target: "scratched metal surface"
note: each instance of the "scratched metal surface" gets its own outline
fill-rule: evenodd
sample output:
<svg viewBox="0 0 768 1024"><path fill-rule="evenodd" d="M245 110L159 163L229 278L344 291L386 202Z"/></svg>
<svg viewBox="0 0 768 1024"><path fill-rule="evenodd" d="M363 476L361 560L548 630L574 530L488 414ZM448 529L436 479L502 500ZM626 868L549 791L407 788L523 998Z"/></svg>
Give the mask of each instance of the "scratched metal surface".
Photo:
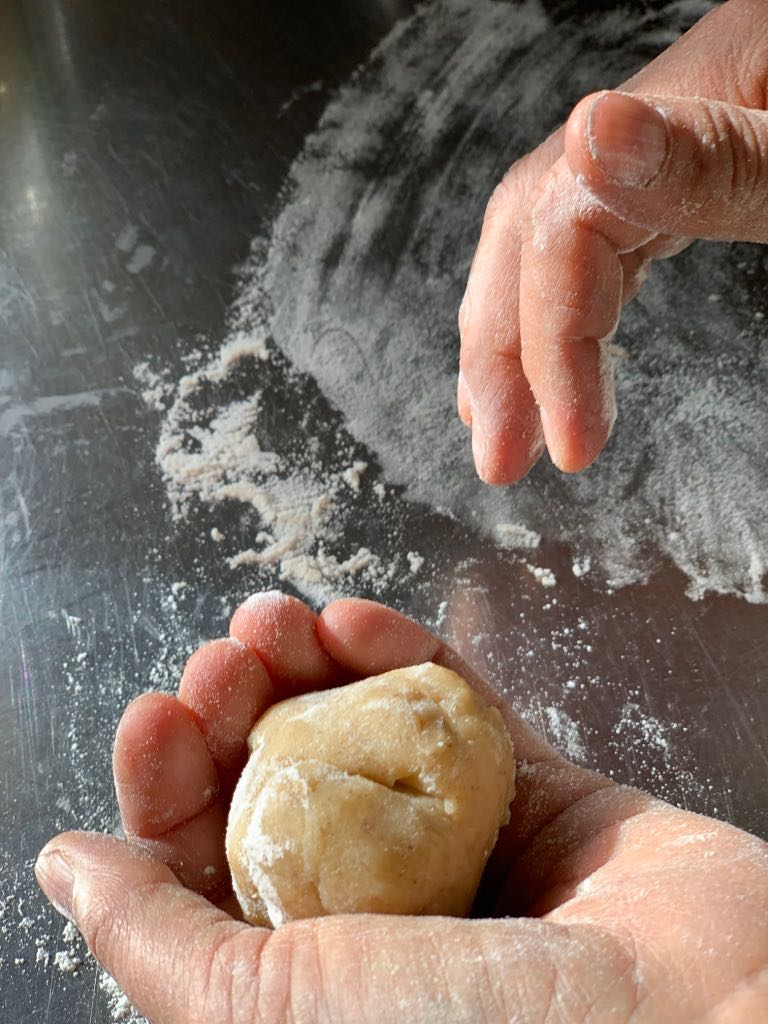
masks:
<svg viewBox="0 0 768 1024"><path fill-rule="evenodd" d="M251 238L267 227L287 168L331 93L409 5L405 3L250 3L149 2L8 0L0 10L0 529L0 866L4 916L0 921L0 1021L110 1021L92 963L70 978L53 966L34 965L36 938L48 934L47 950L63 949L60 921L36 894L30 868L39 847L57 828L114 825L109 759L111 737L123 704L146 686L158 657L169 657L169 635L179 634L174 664L201 639L222 631L223 604L244 597L246 582L198 543L199 532L171 524L152 455L158 418L141 403L131 374L135 362L160 354L181 368L185 346L220 335L235 282L233 269L247 256ZM670 568L644 585L609 594L574 581L568 552L544 546L543 555L562 581L553 603L519 563L486 560L482 542L444 520L413 508L403 511L403 530L445 566L443 585L449 630L465 653L497 679L514 663L519 703L557 733L546 707L561 707L571 677L598 679L601 685L573 688L567 714L584 729L590 763L619 778L768 835L764 795L768 609L725 598L688 601L681 576ZM656 723L675 739L676 759L616 738L616 707L637 707L639 725ZM591 651L564 639L579 616L593 624L601 639ZM399 589L388 598L417 616L433 614L418 593ZM170 608L167 594L173 581L188 583ZM322 402L308 384L293 400ZM520 655L535 652L531 669Z"/></svg>

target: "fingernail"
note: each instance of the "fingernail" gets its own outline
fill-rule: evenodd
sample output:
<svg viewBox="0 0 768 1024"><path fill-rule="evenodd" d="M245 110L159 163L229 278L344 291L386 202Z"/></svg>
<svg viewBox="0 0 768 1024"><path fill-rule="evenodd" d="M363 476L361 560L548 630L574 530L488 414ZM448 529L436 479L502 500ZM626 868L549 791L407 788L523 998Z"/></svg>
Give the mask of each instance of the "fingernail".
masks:
<svg viewBox="0 0 768 1024"><path fill-rule="evenodd" d="M562 468L563 454L561 441L553 426L548 413L544 406L540 406L539 411L545 443L550 457L556 467Z"/></svg>
<svg viewBox="0 0 768 1024"><path fill-rule="evenodd" d="M72 895L74 880L74 874L70 863L66 856L58 849L42 850L35 865L35 873L39 884L50 901L59 912L72 922Z"/></svg>
<svg viewBox="0 0 768 1024"><path fill-rule="evenodd" d="M602 171L618 184L637 187L647 185L657 176L665 161L668 149L667 121L659 111L645 102L621 93L606 93L595 100L589 112L587 130L588 145L593 158Z"/></svg>
<svg viewBox="0 0 768 1024"><path fill-rule="evenodd" d="M472 426L472 447L473 457L476 469L479 476L484 480L484 465L487 448L487 438L473 415Z"/></svg>
<svg viewBox="0 0 768 1024"><path fill-rule="evenodd" d="M459 415L466 426L470 427L472 422L471 407L471 403L468 388L462 371L459 371L457 386L457 403Z"/></svg>

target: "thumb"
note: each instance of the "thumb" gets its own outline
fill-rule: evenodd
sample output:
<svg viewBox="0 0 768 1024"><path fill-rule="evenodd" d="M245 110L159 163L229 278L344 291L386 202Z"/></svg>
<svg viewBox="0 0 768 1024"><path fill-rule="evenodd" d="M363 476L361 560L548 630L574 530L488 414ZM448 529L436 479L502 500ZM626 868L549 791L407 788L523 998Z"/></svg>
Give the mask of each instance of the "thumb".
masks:
<svg viewBox="0 0 768 1024"><path fill-rule="evenodd" d="M563 925L536 919L469 920L435 917L388 917L375 914L341 915L292 922L273 932L238 923L200 897L183 888L168 869L135 845L92 833L66 833L49 842L35 864L39 883L57 908L74 921L94 955L117 980L133 1003L154 1024L253 1024L257 1021L350 1024L373 1020L380 1024L467 1024L550 1019L554 998L558 1020L630 1018L638 997L632 947L600 927Z"/></svg>
<svg viewBox="0 0 768 1024"><path fill-rule="evenodd" d="M233 1002L245 1003L248 993L235 991L233 980L237 963L257 964L270 932L237 922L202 897L184 888L169 869L135 844L93 833L66 833L49 842L40 854L34 869L39 883L55 907L76 925L94 956L117 980L134 1006L154 1024L197 1024L214 1021L228 1024L235 1019Z"/></svg>
<svg viewBox="0 0 768 1024"><path fill-rule="evenodd" d="M566 128L565 154L572 173L615 214L633 223L663 234L724 240L768 242L768 112L710 100L629 95L617 92L608 92L583 99L572 112Z"/></svg>

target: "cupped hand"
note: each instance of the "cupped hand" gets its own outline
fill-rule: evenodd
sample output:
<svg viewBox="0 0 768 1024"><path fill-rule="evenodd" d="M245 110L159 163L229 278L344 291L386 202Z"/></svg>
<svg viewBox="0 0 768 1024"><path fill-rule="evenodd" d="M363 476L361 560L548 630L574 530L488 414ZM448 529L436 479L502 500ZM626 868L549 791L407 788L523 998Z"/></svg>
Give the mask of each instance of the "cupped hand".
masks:
<svg viewBox="0 0 768 1024"><path fill-rule="evenodd" d="M616 92L587 97L575 108L565 127L510 169L489 202L459 317L462 349L457 402L461 418L470 429L477 473L489 484L509 484L525 476L546 448L558 468L571 473L587 467L602 450L616 417L610 344L622 306L636 294L653 260L677 254L694 238L768 242L768 11L764 0L730 0L704 18L685 36Z"/></svg>
<svg viewBox="0 0 768 1024"><path fill-rule="evenodd" d="M79 928L91 950L153 1024L307 1024L535 1022L754 1022L768 1018L768 850L755 838L723 823L683 812L565 761L502 703L452 649L415 623L380 605L360 600L338 600L317 617L298 600L270 592L248 600L232 618L231 637L206 644L188 663L177 695L145 694L127 707L114 748L114 774L127 841L89 833L66 833L51 841L39 856L36 875L48 896ZM471 920L354 915L296 921L271 932L238 921L224 854L224 832L229 795L246 758L246 737L253 723L275 699L430 660L456 670L502 711L515 746L518 765L517 795L484 877L477 909L485 916Z"/></svg>

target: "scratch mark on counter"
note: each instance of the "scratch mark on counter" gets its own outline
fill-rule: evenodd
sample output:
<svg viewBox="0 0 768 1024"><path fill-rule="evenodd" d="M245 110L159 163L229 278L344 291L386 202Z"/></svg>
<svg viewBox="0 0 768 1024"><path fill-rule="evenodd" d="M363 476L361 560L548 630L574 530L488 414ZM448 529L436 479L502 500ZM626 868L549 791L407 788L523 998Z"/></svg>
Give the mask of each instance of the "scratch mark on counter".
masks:
<svg viewBox="0 0 768 1024"><path fill-rule="evenodd" d="M79 641L82 635L82 618L68 613L66 609L62 608L61 613L63 619L68 633L71 638Z"/></svg>
<svg viewBox="0 0 768 1024"><path fill-rule="evenodd" d="M27 504L23 494L18 485L16 478L14 476L13 485L15 490L26 532L25 540L30 540L32 531L31 530L29 512Z"/></svg>
<svg viewBox="0 0 768 1024"><path fill-rule="evenodd" d="M67 394L41 396L8 408L0 416L0 434L8 433L28 418L49 416L55 414L90 407L98 408L104 399L132 395L128 388L118 387L114 388L105 388ZM0 404L9 401L11 396L0 394Z"/></svg>

